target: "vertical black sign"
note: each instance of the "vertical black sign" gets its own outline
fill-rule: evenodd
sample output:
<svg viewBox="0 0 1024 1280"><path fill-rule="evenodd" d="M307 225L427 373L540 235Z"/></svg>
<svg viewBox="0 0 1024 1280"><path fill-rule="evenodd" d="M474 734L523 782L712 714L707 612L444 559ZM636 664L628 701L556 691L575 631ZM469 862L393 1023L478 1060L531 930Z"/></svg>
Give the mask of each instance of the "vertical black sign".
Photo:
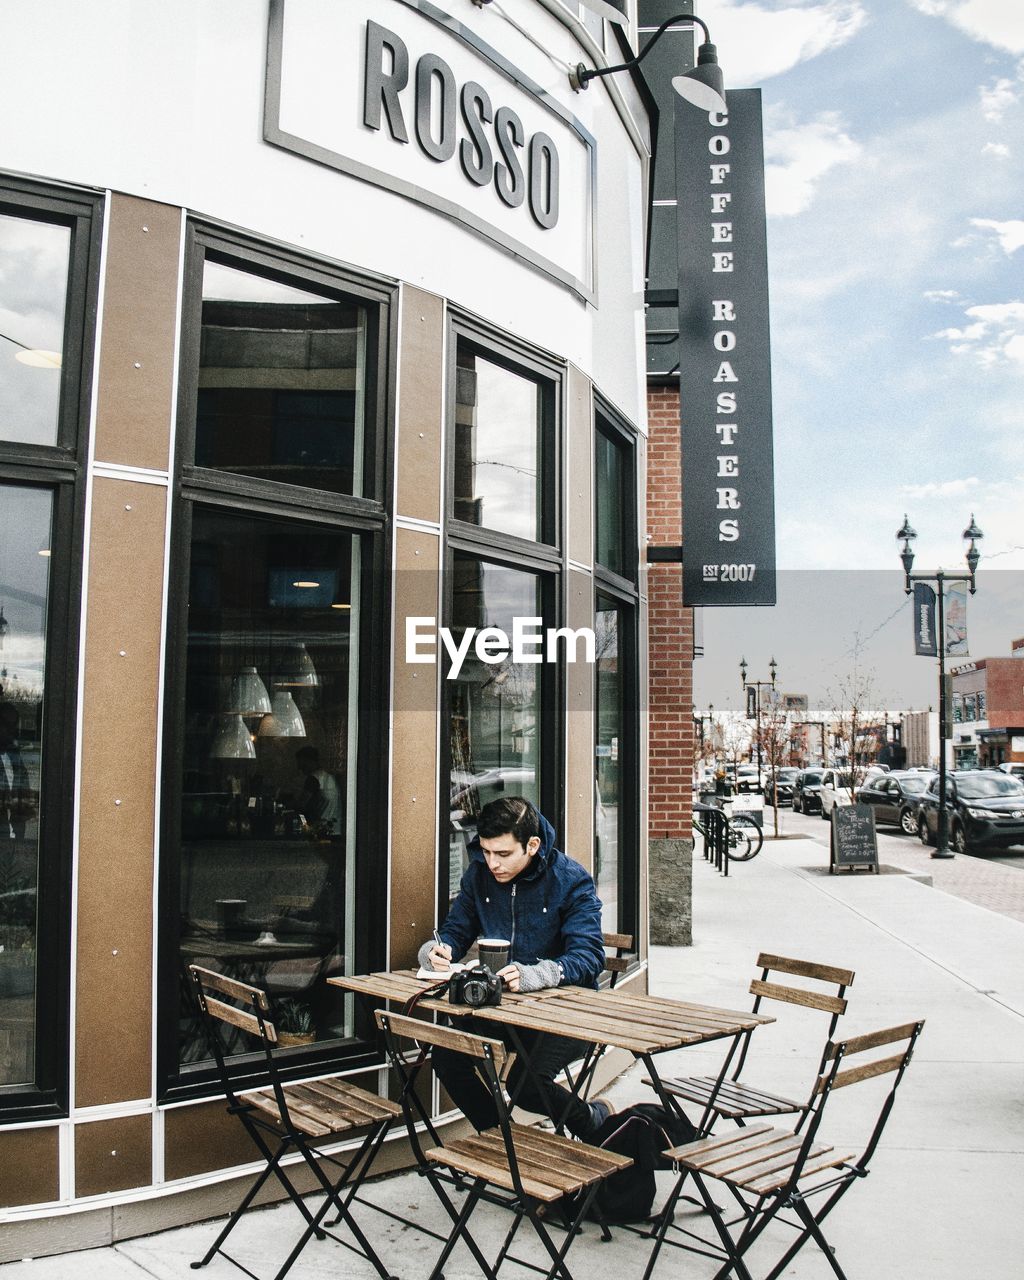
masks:
<svg viewBox="0 0 1024 1280"><path fill-rule="evenodd" d="M915 582L913 588L913 610L915 655L936 657L938 653L936 635L936 596L934 590L925 582Z"/></svg>
<svg viewBox="0 0 1024 1280"><path fill-rule="evenodd" d="M675 110L679 253L679 318L683 488L684 604L692 606L775 604L775 545L771 393L763 151L760 90L728 91L728 114L705 114L678 97Z"/></svg>

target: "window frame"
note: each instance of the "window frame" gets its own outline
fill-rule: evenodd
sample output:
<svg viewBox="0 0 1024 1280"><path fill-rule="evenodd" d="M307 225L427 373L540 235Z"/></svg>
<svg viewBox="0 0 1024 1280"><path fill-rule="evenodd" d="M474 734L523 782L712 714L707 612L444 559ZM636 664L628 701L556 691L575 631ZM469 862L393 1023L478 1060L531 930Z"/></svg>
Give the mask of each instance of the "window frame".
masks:
<svg viewBox="0 0 1024 1280"><path fill-rule="evenodd" d="M443 544L444 574L442 604L444 625L451 625L454 593L454 556L458 553L474 556L490 564L536 574L540 588L541 610L545 626L565 626L564 587L567 569L562 487L565 426L566 364L456 308L449 308L447 334ZM543 386L538 461L540 538L528 539L454 518L455 424L457 358L460 339L485 360L538 381ZM565 731L565 664L540 663L540 699L545 711L537 747L539 808L558 830L564 827L565 799L564 753ZM437 913L441 921L448 913L449 798L446 791L451 779L451 718L445 690L450 661L445 653L441 655L440 746L439 773Z"/></svg>
<svg viewBox="0 0 1024 1280"><path fill-rule="evenodd" d="M564 663L552 664L544 662L538 664L539 701L544 712L537 747L537 764L539 808L558 831L564 823L565 789L562 746L565 733L564 697L565 693ZM485 553L480 547L450 540L444 554L443 626L451 626L454 596L454 563L456 554L466 555L495 566L534 575L539 585L541 611L545 626L562 626L562 574L553 572L549 564L527 563L517 554L505 554L492 547ZM439 861L437 881L437 920L443 921L451 907L448 892L450 867L448 862L450 811L447 794L442 790L439 807ZM451 720L447 690L447 674L452 663L445 650L439 656L442 695L440 702L441 739L440 744L440 780L442 788L451 781Z"/></svg>
<svg viewBox="0 0 1024 1280"><path fill-rule="evenodd" d="M0 1124L32 1122L69 1115L70 991L72 884L77 749L78 660L81 626L86 494L84 482L94 362L104 204L103 196L5 176L0 182L0 212L34 221L68 225L71 229L56 443L44 445L0 439L0 483L48 490L52 496L52 535L45 643L46 669L43 703L37 891L35 1042L35 1080L0 1086Z"/></svg>
<svg viewBox="0 0 1024 1280"><path fill-rule="evenodd" d="M176 465L172 486L171 578L168 603L163 748L164 760L181 760L184 740L190 548L195 508L222 508L246 516L337 529L359 539L361 568L359 734L360 752L386 759L390 731L388 714L391 599L381 600L374 584L387 580L392 556L392 523L385 500L392 492L397 346L397 283L373 279L344 267L196 220L188 223L181 334ZM219 261L291 284L305 284L367 306L373 341L368 343L364 488L371 496L356 497L197 467L193 462L202 315L202 269L208 251ZM385 770L360 770L356 781L356 850L352 891L368 904L351 950L356 973L382 967L386 961L388 861L371 853L388 845L388 778ZM175 911L158 912L157 1039L157 1101L163 1104L209 1097L221 1089L214 1062L181 1065L178 1058L178 1006L180 918ZM375 1040L366 1037L353 1046L330 1040L292 1051L281 1072L284 1079L380 1065L380 1052ZM181 868L181 774L165 770L161 791L159 902L178 902ZM238 1088L265 1084L265 1065L258 1054L238 1061Z"/></svg>
<svg viewBox="0 0 1024 1280"><path fill-rule="evenodd" d="M624 566L631 577L624 576L600 564L597 559L598 478L595 464L592 496L594 519L594 608L596 614L600 595L617 603L619 619L620 669L620 704L624 722L619 761L630 761L628 769L620 763L619 880L619 915L616 931L633 934L635 954L640 954L640 883L641 859L640 798L640 684L638 495L638 432L602 397L595 392L592 431L595 460L598 435L604 435L624 450L623 484L624 494L622 529ZM595 748L597 740L597 688L598 670L595 662L593 687Z"/></svg>
<svg viewBox="0 0 1024 1280"><path fill-rule="evenodd" d="M493 330L474 318L451 309L449 317L446 404L447 445L445 463L445 523L448 537L488 553L495 550L562 568L563 562L562 464L564 423L565 365L506 334ZM539 382L542 387L540 438L537 462L537 480L539 488L540 532L535 540L455 519L453 512L455 469L455 432L454 411L456 403L457 355L460 342L470 347L479 356L503 368Z"/></svg>

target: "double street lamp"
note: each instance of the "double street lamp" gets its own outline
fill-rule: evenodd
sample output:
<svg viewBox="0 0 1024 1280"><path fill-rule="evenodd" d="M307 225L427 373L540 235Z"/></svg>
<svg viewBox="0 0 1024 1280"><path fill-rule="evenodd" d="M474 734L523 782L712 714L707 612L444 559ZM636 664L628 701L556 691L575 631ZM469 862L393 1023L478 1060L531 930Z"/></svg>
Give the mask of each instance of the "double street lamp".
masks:
<svg viewBox="0 0 1024 1280"><path fill-rule="evenodd" d="M969 526L963 532L962 537L968 544L965 556L968 568L968 573L951 573L940 569L933 573L913 572L914 554L910 545L917 536L905 513L904 522L895 537L903 543L900 554L905 576L905 594L911 594L915 582L935 583L937 606L936 646L939 666L939 763L937 829L936 846L932 853L932 858L953 858L955 853L948 846L949 829L946 784L946 746L949 730L946 702L945 673L946 639L945 628L945 583L950 582L968 582L971 595L976 593L975 574L981 556L975 543L984 536L972 514Z"/></svg>
<svg viewBox="0 0 1024 1280"><path fill-rule="evenodd" d="M774 692L776 685L777 664L773 656L769 661L770 681L747 680L748 665L742 656L740 662L741 683L745 692L751 689L754 693L754 717L756 721L756 736L758 779L758 789L760 790L762 783L761 692L761 688L771 688ZM749 699L747 715L749 719Z"/></svg>

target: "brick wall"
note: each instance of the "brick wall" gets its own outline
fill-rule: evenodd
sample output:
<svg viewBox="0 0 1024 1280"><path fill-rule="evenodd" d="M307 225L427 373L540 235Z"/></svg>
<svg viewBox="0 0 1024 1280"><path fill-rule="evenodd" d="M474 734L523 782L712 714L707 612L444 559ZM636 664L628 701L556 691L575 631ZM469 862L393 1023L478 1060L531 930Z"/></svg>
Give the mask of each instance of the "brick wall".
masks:
<svg viewBox="0 0 1024 1280"><path fill-rule="evenodd" d="M652 839L691 837L691 783L694 758L693 689L692 685L693 611L682 607L682 565L656 562L650 566L648 574L650 691L649 834ZM682 541L681 516L680 413L678 390L652 387L648 393L649 434L647 496L648 530L651 546L678 546Z"/></svg>
<svg viewBox="0 0 1024 1280"><path fill-rule="evenodd" d="M986 692L988 724L993 727L1015 727L1024 725L1024 662L1019 658L988 658L986 662L987 687Z"/></svg>

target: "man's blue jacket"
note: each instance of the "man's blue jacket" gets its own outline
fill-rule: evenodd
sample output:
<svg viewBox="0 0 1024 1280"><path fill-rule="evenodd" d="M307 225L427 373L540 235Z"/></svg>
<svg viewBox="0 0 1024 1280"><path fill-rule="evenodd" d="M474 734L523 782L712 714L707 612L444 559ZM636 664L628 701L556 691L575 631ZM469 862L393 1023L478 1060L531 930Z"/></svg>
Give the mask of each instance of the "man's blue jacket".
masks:
<svg viewBox="0 0 1024 1280"><path fill-rule="evenodd" d="M584 867L554 847L555 832L548 821L539 813L541 846L529 864L511 883L499 883L488 869L478 839L469 844L470 860L451 910L439 932L443 941L450 946L454 957L463 957L479 936L510 939L510 960L529 966L541 960L554 960L561 967L563 984L596 987L606 959L602 939L601 904L591 877Z"/></svg>

